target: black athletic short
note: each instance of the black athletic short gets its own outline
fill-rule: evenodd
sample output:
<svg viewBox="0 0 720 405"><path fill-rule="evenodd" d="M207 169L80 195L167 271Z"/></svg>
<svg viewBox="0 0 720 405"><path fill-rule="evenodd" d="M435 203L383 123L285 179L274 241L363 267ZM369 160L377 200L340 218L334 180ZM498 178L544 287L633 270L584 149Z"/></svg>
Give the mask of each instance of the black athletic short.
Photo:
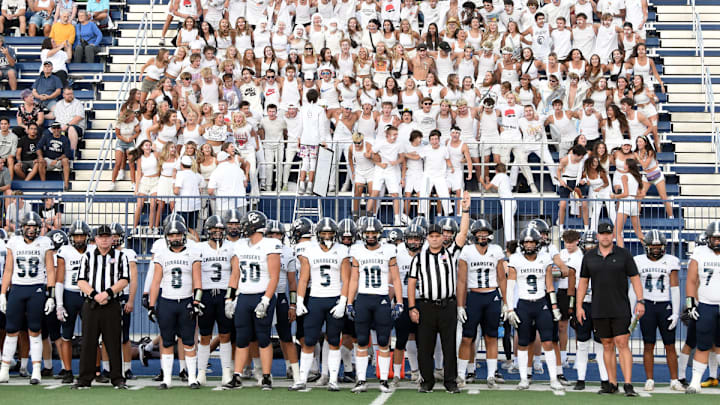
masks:
<svg viewBox="0 0 720 405"><path fill-rule="evenodd" d="M631 321L631 317L617 317L615 318L593 318L592 323L593 321L594 332L596 336L602 339L606 339L627 334L629 334L629 328Z"/></svg>

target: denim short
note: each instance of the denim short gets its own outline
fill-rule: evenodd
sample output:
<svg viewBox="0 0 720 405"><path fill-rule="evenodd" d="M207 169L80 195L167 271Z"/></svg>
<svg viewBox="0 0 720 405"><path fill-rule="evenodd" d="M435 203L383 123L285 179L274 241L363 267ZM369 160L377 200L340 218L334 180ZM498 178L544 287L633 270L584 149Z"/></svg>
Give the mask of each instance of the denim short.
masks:
<svg viewBox="0 0 720 405"><path fill-rule="evenodd" d="M30 18L29 24L35 24L38 28L42 28L47 25L52 25L53 20L52 16L48 16L47 18L43 18L42 13L38 12L33 14Z"/></svg>
<svg viewBox="0 0 720 405"><path fill-rule="evenodd" d="M118 150L123 152L127 152L135 148L135 146L134 142L126 142L119 139L116 139L115 150Z"/></svg>

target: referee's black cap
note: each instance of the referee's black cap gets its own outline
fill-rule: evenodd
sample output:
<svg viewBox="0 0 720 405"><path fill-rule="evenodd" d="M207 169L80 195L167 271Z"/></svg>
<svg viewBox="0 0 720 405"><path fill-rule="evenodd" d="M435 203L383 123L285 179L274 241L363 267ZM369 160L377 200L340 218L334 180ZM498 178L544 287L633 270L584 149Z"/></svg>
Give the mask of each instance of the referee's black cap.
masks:
<svg viewBox="0 0 720 405"><path fill-rule="evenodd" d="M427 229L427 235L429 235L433 233L438 233L442 234L443 233L443 229L441 225L437 224L430 224Z"/></svg>
<svg viewBox="0 0 720 405"><path fill-rule="evenodd" d="M111 227L107 225L100 225L96 230L95 234L98 236L105 235L111 235L112 233Z"/></svg>
<svg viewBox="0 0 720 405"><path fill-rule="evenodd" d="M613 233L614 229L612 224L607 222L599 223L597 232L598 234L607 233Z"/></svg>

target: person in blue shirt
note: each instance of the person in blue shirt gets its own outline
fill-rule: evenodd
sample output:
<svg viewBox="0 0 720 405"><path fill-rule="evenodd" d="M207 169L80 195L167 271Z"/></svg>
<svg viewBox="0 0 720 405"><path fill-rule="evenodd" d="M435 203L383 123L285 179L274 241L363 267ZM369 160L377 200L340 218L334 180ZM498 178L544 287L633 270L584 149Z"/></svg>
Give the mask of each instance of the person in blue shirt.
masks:
<svg viewBox="0 0 720 405"><path fill-rule="evenodd" d="M83 9L78 12L78 23L75 24L76 33L75 38L75 42L73 46L73 63L96 63L96 56L95 56L102 39L102 33L96 24L91 22L88 17L88 13Z"/></svg>
<svg viewBox="0 0 720 405"><path fill-rule="evenodd" d="M109 16L109 0L88 0L86 4L86 8L89 15L89 19L102 28L108 27L110 21Z"/></svg>
<svg viewBox="0 0 720 405"><path fill-rule="evenodd" d="M38 143L37 148L38 157L45 161L40 170L44 171L49 170L62 170L63 174L64 190L69 189L70 160L72 156L71 146L68 137L61 130L61 125L58 123L51 124L49 132L45 133Z"/></svg>
<svg viewBox="0 0 720 405"><path fill-rule="evenodd" d="M58 96L62 93L63 85L61 79L57 76L53 74L53 62L47 59L43 64L43 71L33 84L32 89L32 93L38 103L42 105L44 108L51 109L57 101Z"/></svg>

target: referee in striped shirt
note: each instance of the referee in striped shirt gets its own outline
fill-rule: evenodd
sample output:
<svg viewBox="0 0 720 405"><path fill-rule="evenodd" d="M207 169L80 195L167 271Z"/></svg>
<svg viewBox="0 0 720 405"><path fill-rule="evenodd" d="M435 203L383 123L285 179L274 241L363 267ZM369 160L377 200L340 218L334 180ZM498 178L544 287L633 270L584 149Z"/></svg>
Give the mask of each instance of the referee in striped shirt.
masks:
<svg viewBox="0 0 720 405"><path fill-rule="evenodd" d="M428 227L427 242L419 253L413 257L408 278L408 294L409 314L412 321L419 324L416 336L419 368L422 378L418 392L431 392L435 383L433 356L437 333L440 333L444 363L444 386L449 393L460 393L456 382L457 372L456 336L457 320L456 283L456 263L451 252L443 244L443 228L437 224L433 224ZM465 192L462 202L462 214L460 232L464 236L468 231L470 219L469 213L470 203L469 193Z"/></svg>
<svg viewBox="0 0 720 405"><path fill-rule="evenodd" d="M85 253L82 260L78 276L78 286L86 299L82 309L82 340L79 376L73 389L89 388L95 376L96 359L99 337L101 336L110 361L110 381L116 389L127 389L122 370L121 342L122 334L122 311L119 300L123 290L129 281L129 266L127 258L121 250L115 250L112 246L111 228L105 224L97 227L95 240L96 248Z"/></svg>

